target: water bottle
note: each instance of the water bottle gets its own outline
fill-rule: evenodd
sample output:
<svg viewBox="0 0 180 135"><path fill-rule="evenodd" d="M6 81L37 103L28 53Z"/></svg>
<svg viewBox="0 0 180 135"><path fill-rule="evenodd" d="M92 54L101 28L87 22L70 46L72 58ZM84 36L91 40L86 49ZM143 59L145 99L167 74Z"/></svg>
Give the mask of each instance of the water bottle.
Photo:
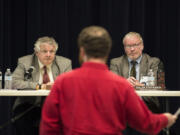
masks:
<svg viewBox="0 0 180 135"><path fill-rule="evenodd" d="M152 69L150 69L147 75L148 75L148 80L146 85L149 86L155 86L155 77L154 73Z"/></svg>
<svg viewBox="0 0 180 135"><path fill-rule="evenodd" d="M2 89L2 72L0 70L0 89Z"/></svg>
<svg viewBox="0 0 180 135"><path fill-rule="evenodd" d="M8 68L5 73L4 82L5 80L5 87L3 88L8 89L12 89L12 77L11 70Z"/></svg>

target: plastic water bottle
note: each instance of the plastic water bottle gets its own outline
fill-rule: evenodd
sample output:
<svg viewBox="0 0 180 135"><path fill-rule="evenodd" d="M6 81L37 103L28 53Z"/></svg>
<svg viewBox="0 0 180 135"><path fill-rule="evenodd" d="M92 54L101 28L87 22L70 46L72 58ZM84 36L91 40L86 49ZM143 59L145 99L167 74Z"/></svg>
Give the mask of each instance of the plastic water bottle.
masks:
<svg viewBox="0 0 180 135"><path fill-rule="evenodd" d="M155 86L155 78L154 73L152 69L150 69L147 75L148 75L148 79L147 86Z"/></svg>
<svg viewBox="0 0 180 135"><path fill-rule="evenodd" d="M2 89L2 72L0 70L0 89Z"/></svg>
<svg viewBox="0 0 180 135"><path fill-rule="evenodd" d="M8 68L5 73L5 78L4 76L5 81L4 79L5 83L5 87L3 88L8 89L12 89L12 77L11 70Z"/></svg>

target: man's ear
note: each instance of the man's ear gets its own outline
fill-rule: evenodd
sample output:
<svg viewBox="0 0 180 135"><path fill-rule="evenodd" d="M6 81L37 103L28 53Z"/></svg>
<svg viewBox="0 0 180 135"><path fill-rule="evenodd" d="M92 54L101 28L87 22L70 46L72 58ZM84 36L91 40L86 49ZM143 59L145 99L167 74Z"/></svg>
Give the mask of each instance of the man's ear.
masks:
<svg viewBox="0 0 180 135"><path fill-rule="evenodd" d="M36 51L34 53L38 58L38 52Z"/></svg>
<svg viewBox="0 0 180 135"><path fill-rule="evenodd" d="M79 50L79 60L80 66L84 61L84 57L85 55L84 48L80 47Z"/></svg>
<svg viewBox="0 0 180 135"><path fill-rule="evenodd" d="M80 47L80 56L83 57L85 56L85 52L83 47Z"/></svg>
<svg viewBox="0 0 180 135"><path fill-rule="evenodd" d="M142 52L144 49L144 44L142 44Z"/></svg>

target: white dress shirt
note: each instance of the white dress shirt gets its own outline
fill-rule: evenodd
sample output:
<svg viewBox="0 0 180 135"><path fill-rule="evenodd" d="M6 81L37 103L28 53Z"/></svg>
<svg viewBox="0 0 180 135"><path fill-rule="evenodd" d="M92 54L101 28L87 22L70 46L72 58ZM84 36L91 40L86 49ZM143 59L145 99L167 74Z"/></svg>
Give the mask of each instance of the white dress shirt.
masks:
<svg viewBox="0 0 180 135"><path fill-rule="evenodd" d="M139 80L140 78L140 62L142 58L142 54L138 59L135 60L137 63L135 67L136 69L136 79ZM130 73L132 66L131 61L133 61L129 58L128 57L129 67L129 76L130 78Z"/></svg>
<svg viewBox="0 0 180 135"><path fill-rule="evenodd" d="M40 71L39 84L42 84L43 83L43 79L44 69L43 68L44 66L40 61L38 58L39 68L40 68L39 71ZM54 81L51 67L52 64L46 66L47 68L47 72L51 83L52 82L53 84Z"/></svg>

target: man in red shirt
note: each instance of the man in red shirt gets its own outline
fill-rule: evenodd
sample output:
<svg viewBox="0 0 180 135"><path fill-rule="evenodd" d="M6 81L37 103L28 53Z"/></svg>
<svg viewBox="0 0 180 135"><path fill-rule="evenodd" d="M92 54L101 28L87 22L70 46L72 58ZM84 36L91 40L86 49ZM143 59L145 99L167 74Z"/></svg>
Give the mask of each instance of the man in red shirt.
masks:
<svg viewBox="0 0 180 135"><path fill-rule="evenodd" d="M47 97L43 107L40 129L40 135L61 135L59 134L68 135L122 135L122 131L126 128L126 123L140 132L151 134L157 134L162 128L169 127L174 124L177 117L169 113L159 114L154 114L150 111L148 109L144 103L135 92L134 88L127 82L127 80L109 71L106 63L111 47L112 42L109 34L104 28L97 26L89 26L81 31L78 38L78 43L80 51L80 61L83 62L81 67L67 73L60 75L56 80L52 88L49 96Z"/></svg>

